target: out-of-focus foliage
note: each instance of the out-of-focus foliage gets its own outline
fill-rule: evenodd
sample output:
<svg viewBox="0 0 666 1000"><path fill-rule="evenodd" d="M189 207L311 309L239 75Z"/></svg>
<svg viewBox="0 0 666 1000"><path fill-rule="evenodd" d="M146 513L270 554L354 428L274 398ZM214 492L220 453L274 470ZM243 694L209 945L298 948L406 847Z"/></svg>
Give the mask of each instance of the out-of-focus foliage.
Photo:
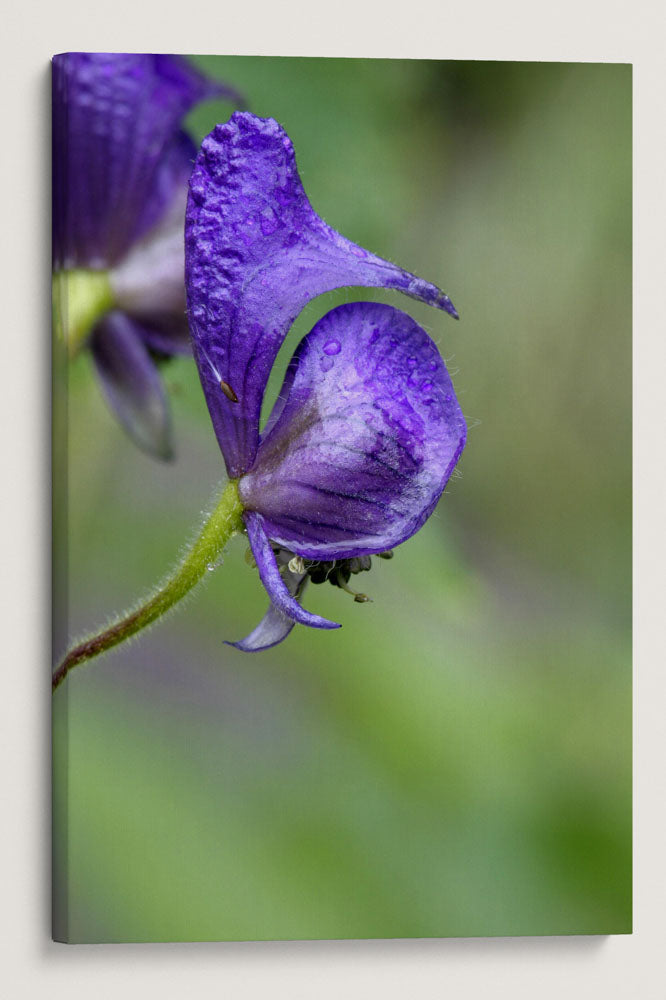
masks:
<svg viewBox="0 0 666 1000"><path fill-rule="evenodd" d="M221 642L244 635L264 610L265 596L239 539L193 601L138 641L74 672L54 700L57 915L75 941L607 933L630 930L631 776L630 552L631 78L629 66L405 62L200 57L196 63L246 92L256 114L278 118L294 140L301 174L315 209L346 236L443 286L462 314L460 324L396 295L350 290L325 296L304 310L279 357L283 369L299 337L336 302L376 298L406 309L430 331L449 363L471 428L459 472L426 528L362 581L374 604L359 605L331 586L310 587L307 606L344 623L336 635L297 628L283 645L262 655L242 655ZM174 402L178 462L167 469L133 451L104 409L83 358L70 374L66 568L70 625L75 634L125 606L168 570L224 472L193 364L178 360L165 369ZM232 109L208 103L191 114L189 127L199 139Z"/></svg>

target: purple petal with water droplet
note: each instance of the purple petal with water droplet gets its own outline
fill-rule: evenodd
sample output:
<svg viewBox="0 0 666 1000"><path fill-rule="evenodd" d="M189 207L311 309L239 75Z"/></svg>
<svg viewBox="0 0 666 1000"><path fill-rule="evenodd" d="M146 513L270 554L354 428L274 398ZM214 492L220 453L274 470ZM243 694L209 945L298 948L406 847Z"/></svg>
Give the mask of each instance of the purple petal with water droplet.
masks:
<svg viewBox="0 0 666 1000"><path fill-rule="evenodd" d="M204 139L191 179L186 221L186 276L189 315L197 363L213 424L230 476L239 476L253 464L258 444L261 402L272 365L292 322L307 302L323 292L350 285L393 288L456 315L449 298L437 287L358 247L327 226L311 208L298 174L291 140L276 121L238 113ZM240 405L230 404L220 389L221 380L233 387Z"/></svg>
<svg viewBox="0 0 666 1000"><path fill-rule="evenodd" d="M280 396L251 470L239 482L240 497L247 509L259 512L270 539L308 559L332 559L377 553L398 545L417 531L432 512L463 449L467 429L448 373L433 341L410 316L392 307L375 303L356 303L341 306L326 314L300 344L290 364ZM334 357L326 354L325 345L336 339L342 348ZM333 361L332 367L323 370L321 360Z"/></svg>

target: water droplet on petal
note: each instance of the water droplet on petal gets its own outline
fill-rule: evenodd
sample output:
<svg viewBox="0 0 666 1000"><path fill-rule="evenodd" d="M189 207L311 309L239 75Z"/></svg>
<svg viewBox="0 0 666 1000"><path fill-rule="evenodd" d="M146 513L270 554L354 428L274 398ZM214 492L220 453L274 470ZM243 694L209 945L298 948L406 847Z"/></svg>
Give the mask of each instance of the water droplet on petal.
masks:
<svg viewBox="0 0 666 1000"><path fill-rule="evenodd" d="M414 357L409 357L407 361L407 367L411 369L415 368L417 364L417 359Z"/></svg>
<svg viewBox="0 0 666 1000"><path fill-rule="evenodd" d="M323 350L325 354L331 356L336 355L340 352L341 348L341 343L337 340L333 339L325 343Z"/></svg>
<svg viewBox="0 0 666 1000"><path fill-rule="evenodd" d="M334 365L334 361L332 357L325 356L320 359L320 367L323 372L327 372L332 369Z"/></svg>

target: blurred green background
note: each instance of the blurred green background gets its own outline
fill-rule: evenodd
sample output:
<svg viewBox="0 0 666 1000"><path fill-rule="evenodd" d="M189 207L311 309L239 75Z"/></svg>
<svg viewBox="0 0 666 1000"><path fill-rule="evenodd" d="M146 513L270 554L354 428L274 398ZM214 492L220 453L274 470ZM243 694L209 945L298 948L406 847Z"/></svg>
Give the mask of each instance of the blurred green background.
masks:
<svg viewBox="0 0 666 1000"><path fill-rule="evenodd" d="M460 323L394 293L347 290L316 299L298 320L277 362L282 371L299 338L336 302L377 298L405 309L427 328L447 360L471 431L458 471L426 528L362 580L375 603L360 606L334 587L309 587L307 606L344 624L334 635L297 627L285 644L265 653L246 656L222 643L245 635L265 611L266 596L238 538L188 605L138 640L73 673L54 699L55 926L77 942L118 941L614 933L631 927L631 68L602 65L197 57L196 64L243 90L257 115L277 117L291 135L309 199L326 221L354 240L445 288L461 313ZM192 362L173 361L166 370L173 404L178 459L165 468L133 448L105 408L88 358L81 357L70 370L67 448L55 451L57 477L67 471L67 536L57 538L56 613L67 603L70 636L82 633L128 605L170 569L223 477L224 469ZM197 142L233 108L209 102L192 112L187 125Z"/></svg>

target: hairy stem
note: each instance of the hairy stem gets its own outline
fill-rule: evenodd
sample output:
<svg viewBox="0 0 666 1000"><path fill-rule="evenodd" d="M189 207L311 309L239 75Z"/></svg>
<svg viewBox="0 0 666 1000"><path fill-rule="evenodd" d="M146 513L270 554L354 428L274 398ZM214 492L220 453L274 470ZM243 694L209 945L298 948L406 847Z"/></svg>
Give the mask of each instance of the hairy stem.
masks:
<svg viewBox="0 0 666 1000"><path fill-rule="evenodd" d="M56 330L65 339L70 359L76 355L99 319L114 306L114 298L108 272L77 269L56 272L53 277L52 294Z"/></svg>
<svg viewBox="0 0 666 1000"><path fill-rule="evenodd" d="M241 503L238 497L237 481L232 480L226 486L217 505L204 524L198 537L175 572L151 595L131 612L119 618L104 630L87 638L70 649L51 677L53 692L60 685L71 669L103 653L134 635L151 624L167 612L189 592L203 577L208 566L214 564L232 535L243 528Z"/></svg>

